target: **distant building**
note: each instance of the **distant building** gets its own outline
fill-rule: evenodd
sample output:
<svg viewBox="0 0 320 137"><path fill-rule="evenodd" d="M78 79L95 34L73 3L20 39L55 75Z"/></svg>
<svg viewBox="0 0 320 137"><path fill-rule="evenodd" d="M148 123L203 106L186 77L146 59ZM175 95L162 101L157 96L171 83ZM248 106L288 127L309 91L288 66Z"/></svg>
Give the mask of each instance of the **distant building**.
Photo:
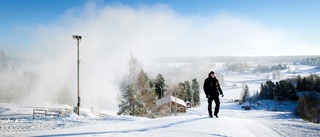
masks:
<svg viewBox="0 0 320 137"><path fill-rule="evenodd" d="M192 103L188 101L186 103L187 108L191 108L192 107Z"/></svg>
<svg viewBox="0 0 320 137"><path fill-rule="evenodd" d="M175 108L177 105L177 112L180 113L185 113L186 111L187 106L186 102L181 99L171 96L168 96L158 100L156 104L158 108L161 108L163 106L169 106L171 109L171 113L174 113L175 112Z"/></svg>

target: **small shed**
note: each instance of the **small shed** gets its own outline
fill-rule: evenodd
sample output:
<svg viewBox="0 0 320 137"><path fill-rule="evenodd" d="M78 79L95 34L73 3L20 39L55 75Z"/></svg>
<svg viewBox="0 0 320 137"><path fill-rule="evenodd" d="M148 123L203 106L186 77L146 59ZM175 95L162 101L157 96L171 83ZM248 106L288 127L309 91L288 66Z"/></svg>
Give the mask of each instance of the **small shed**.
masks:
<svg viewBox="0 0 320 137"><path fill-rule="evenodd" d="M185 113L186 111L187 106L185 101L183 101L183 100L176 97L170 96L166 96L168 97L165 97L161 99L158 100L156 104L158 108L159 107L166 105L169 105L171 109L171 112L175 112L174 111L173 107L174 109L177 104L177 112L181 113Z"/></svg>
<svg viewBox="0 0 320 137"><path fill-rule="evenodd" d="M188 101L186 103L187 108L191 108L192 107L192 103Z"/></svg>

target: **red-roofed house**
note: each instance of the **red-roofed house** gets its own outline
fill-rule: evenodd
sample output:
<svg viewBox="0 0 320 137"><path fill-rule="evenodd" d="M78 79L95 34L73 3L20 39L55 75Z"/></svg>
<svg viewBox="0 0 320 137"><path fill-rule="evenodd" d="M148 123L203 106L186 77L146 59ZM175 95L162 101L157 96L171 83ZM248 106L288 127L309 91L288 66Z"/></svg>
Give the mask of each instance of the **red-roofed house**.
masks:
<svg viewBox="0 0 320 137"><path fill-rule="evenodd" d="M185 101L184 101L181 99L171 96L166 96L168 97L165 97L157 101L157 107L159 107L159 108L163 106L169 106L173 109L171 109L171 113L174 112L175 109L174 109L177 104L177 112L184 113L186 112L187 105L186 105Z"/></svg>

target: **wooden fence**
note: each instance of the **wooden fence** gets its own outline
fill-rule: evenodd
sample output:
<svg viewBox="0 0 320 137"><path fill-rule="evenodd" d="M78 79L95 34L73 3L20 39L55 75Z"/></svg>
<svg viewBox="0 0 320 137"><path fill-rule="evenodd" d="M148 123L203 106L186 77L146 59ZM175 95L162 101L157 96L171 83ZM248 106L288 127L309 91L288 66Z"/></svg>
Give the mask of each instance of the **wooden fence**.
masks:
<svg viewBox="0 0 320 137"><path fill-rule="evenodd" d="M45 117L50 116L55 116L59 118L60 117L65 115L70 114L72 113L72 109L66 108L55 108L53 109L33 109L33 119L37 117L35 116L41 116L41 115Z"/></svg>

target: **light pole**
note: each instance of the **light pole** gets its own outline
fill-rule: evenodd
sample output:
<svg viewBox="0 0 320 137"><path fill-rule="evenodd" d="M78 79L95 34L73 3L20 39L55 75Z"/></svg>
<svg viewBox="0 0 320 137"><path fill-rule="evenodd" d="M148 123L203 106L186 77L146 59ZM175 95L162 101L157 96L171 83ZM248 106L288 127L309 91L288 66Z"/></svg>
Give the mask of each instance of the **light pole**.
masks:
<svg viewBox="0 0 320 137"><path fill-rule="evenodd" d="M77 40L77 93L78 97L77 110L77 114L80 115L80 93L79 78L79 67L80 63L79 56L79 43L82 37L83 36L73 35L72 37Z"/></svg>

